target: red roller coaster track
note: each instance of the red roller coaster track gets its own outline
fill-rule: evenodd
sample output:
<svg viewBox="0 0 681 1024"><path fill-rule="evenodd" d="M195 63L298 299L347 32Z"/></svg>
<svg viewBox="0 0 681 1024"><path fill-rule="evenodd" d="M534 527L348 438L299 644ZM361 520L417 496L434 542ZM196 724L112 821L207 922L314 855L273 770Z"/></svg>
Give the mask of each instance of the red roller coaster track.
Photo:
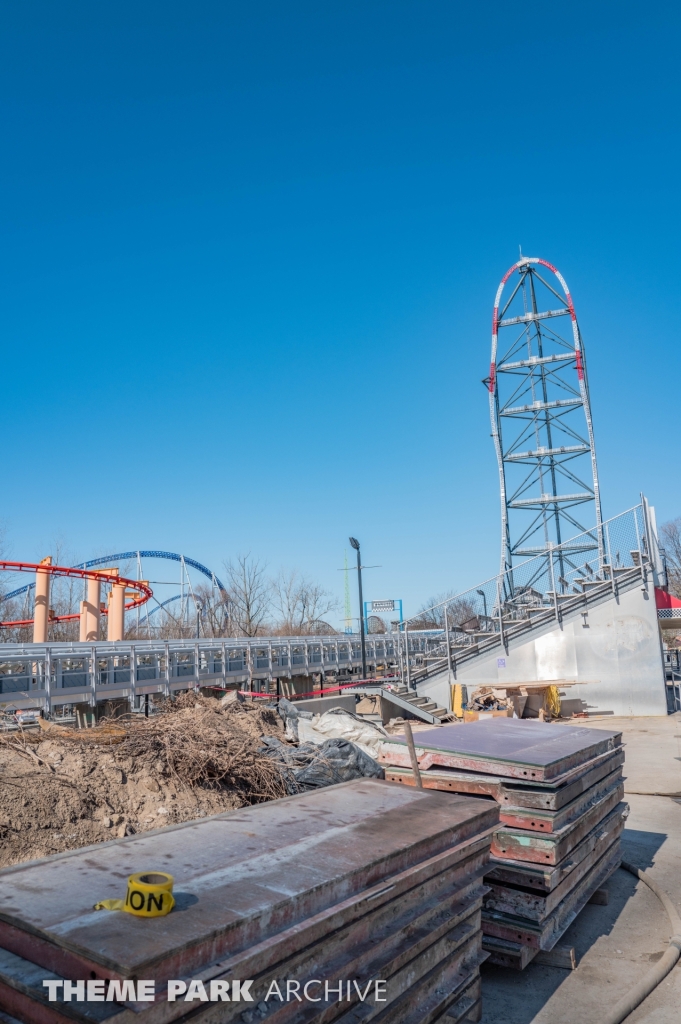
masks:
<svg viewBox="0 0 681 1024"><path fill-rule="evenodd" d="M138 596L130 603L124 606L127 611L145 603L153 596L153 592L149 586L141 581L118 576L113 576L106 572L87 569L31 563L4 561L0 560L0 571L35 573L39 571L55 576L61 576L97 580L110 584L125 585L125 587L138 592ZM0 628L7 628L33 625L33 619L16 621L0 622ZM81 615L77 613L68 615L52 617L49 622L58 622L79 619ZM103 610L101 614L108 614L108 610Z"/></svg>

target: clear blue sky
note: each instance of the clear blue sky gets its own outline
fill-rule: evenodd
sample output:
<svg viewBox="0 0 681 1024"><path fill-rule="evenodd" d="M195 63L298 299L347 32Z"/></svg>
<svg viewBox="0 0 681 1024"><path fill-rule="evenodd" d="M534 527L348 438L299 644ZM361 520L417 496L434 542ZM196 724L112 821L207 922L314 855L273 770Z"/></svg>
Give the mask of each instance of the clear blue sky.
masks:
<svg viewBox="0 0 681 1024"><path fill-rule="evenodd" d="M3 515L13 556L37 559L59 538L78 558L139 546L183 551L218 570L225 557L250 550L276 567L298 567L342 595L342 565L349 532L361 539L366 562L383 566L367 577L367 598L404 597L407 612L439 590L469 586L497 570L499 544L498 481L482 379L489 366L491 304L500 276L522 251L555 262L571 287L587 349L604 512L611 516L648 494L662 520L681 514L677 460L680 248L679 7L670 3L377 1L53 2L11 0L2 4L0 107L2 115L0 328L3 380Z"/></svg>

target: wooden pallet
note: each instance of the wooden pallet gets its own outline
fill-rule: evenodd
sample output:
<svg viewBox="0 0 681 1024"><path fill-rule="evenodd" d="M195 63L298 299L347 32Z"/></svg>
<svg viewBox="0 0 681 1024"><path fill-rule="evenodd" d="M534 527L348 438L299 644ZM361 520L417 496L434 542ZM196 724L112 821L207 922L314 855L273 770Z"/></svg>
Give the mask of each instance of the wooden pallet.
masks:
<svg viewBox="0 0 681 1024"><path fill-rule="evenodd" d="M576 969L577 961L574 947L557 945L550 951L537 950L519 943L500 939L485 935L483 939L483 949L489 953L488 963L517 970L524 970L530 963L568 970Z"/></svg>

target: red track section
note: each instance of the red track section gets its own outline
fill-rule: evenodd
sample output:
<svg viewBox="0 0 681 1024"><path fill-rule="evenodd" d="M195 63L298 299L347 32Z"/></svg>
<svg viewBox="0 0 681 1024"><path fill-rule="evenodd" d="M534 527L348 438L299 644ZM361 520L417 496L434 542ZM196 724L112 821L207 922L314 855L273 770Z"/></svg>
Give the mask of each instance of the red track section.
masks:
<svg viewBox="0 0 681 1024"><path fill-rule="evenodd" d="M14 562L0 560L0 571L37 573L37 571L46 572L55 576L63 576L97 580L101 582L123 585L138 592L139 596L125 606L126 610L141 606L153 596L153 592L150 587L140 581L118 576L114 577L107 573L90 569L86 569L31 563ZM4 622L0 622L0 628L18 627L31 625L34 619ZM64 616L56 616L48 621L55 622L79 619L80 614L72 614ZM104 610L101 614L108 614L108 610Z"/></svg>

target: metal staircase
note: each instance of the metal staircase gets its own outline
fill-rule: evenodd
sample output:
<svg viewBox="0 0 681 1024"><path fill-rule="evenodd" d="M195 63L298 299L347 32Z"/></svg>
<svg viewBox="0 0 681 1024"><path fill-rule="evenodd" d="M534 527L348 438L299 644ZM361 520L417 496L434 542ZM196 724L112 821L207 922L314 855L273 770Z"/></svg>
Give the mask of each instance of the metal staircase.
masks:
<svg viewBox="0 0 681 1024"><path fill-rule="evenodd" d="M589 607L645 581L650 568L646 557L642 557L640 565L621 567L603 566L599 573L573 579L570 593L547 592L545 596L549 603L523 609L521 616L511 602L507 602L495 623L495 630L471 631L463 640L455 634L448 644L445 639L424 652L410 672L410 681L412 688L449 669L453 671L478 656L499 647L505 649L513 642L577 612L582 613L588 611Z"/></svg>
<svg viewBox="0 0 681 1024"><path fill-rule="evenodd" d="M407 687L401 687L392 694L393 699L397 695L403 701L411 705L412 712L419 717L422 717L424 712L427 713L441 722L453 720L453 716L449 711L428 698L420 696L416 691Z"/></svg>
<svg viewBox="0 0 681 1024"><path fill-rule="evenodd" d="M405 686L392 690L375 683L362 684L355 688L345 687L343 692L366 696L380 696L395 706L430 724L438 724L448 721L453 721L454 717L449 711L427 697L421 696L412 688Z"/></svg>
<svg viewBox="0 0 681 1024"><path fill-rule="evenodd" d="M656 586L664 574L664 564L654 525L654 514L644 497L641 504L560 545L549 544L542 553L419 613L401 625L399 651L402 680L411 691L429 679L448 671L453 682L456 677L457 668L496 649L503 656L510 644L514 646L565 618L588 613L589 607L608 599L617 600L619 592L651 580Z"/></svg>

